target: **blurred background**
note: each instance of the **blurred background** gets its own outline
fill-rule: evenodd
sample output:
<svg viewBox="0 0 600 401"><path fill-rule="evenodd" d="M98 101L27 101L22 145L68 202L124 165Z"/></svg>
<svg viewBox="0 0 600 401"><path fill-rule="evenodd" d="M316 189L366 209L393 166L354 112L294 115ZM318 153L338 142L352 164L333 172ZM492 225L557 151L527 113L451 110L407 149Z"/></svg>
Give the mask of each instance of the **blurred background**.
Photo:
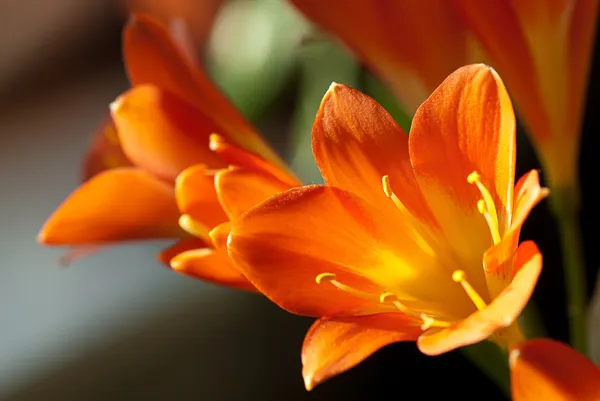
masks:
<svg viewBox="0 0 600 401"><path fill-rule="evenodd" d="M306 393L301 378L300 345L311 320L286 314L260 296L221 288L180 276L160 266L154 255L165 243L115 247L76 261L66 268L59 261L65 250L42 248L34 240L45 219L79 183L82 158L111 101L129 86L121 60L120 35L128 10L143 10L161 17L182 16L191 24L210 75L242 111L286 157L305 182L321 182L310 151L310 128L320 100L332 81L348 84L372 95L382 103L404 127L408 121L384 87L340 45L320 33L282 0L138 0L126 1L61 0L2 0L0 7L0 283L0 401L59 400L273 400L370 399L392 395L400 399L427 399L451 395L477 400L503 399L490 382L457 352L434 358L421 355L413 344L390 345L353 370ZM600 262L594 236L600 219L594 187L598 176L598 117L600 73L596 55L593 69L583 141L582 174L584 195L583 220L591 291ZM562 278L560 269L545 269L536 294L553 337L566 339L565 322L557 318L556 308L562 308ZM527 223L523 237L538 240L547 261L559 259L553 225L543 204ZM539 166L524 136L520 136L518 175ZM595 299L590 317L591 329L600 334L600 299ZM594 335L592 347L600 361L600 336Z"/></svg>

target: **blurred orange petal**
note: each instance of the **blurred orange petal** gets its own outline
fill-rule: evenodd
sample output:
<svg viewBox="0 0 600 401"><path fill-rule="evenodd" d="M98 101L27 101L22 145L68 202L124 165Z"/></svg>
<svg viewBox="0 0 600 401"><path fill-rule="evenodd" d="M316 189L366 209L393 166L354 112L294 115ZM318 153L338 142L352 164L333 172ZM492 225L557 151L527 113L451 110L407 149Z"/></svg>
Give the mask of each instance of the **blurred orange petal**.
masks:
<svg viewBox="0 0 600 401"><path fill-rule="evenodd" d="M256 291L254 287L240 272L232 263L225 249L200 248L186 251L177 255L171 259L170 263L173 270L190 277L229 287L252 291Z"/></svg>
<svg viewBox="0 0 600 401"><path fill-rule="evenodd" d="M419 349L424 353L430 355L437 355L464 346L473 344L492 336L491 340L506 346L515 336L519 336L520 332L515 333L514 330L520 330L513 324L531 297L542 268L542 256L536 244L531 241L526 241L519 246L515 259L515 267L516 273L510 284L485 308L474 313L446 329L432 329L422 335L417 342Z"/></svg>
<svg viewBox="0 0 600 401"><path fill-rule="evenodd" d="M387 313L374 315L329 319L319 319L311 327L306 335L302 349L303 375L306 389L310 391L318 384L330 378L346 371L360 363L381 348L392 343L402 341L414 341L421 333L419 320L412 319L397 313Z"/></svg>
<svg viewBox="0 0 600 401"><path fill-rule="evenodd" d="M103 119L94 135L93 141L90 148L84 157L83 174L83 182L89 179L102 171L118 167L131 166L132 164L124 153L121 147L114 123L109 115Z"/></svg>
<svg viewBox="0 0 600 401"><path fill-rule="evenodd" d="M213 228L209 233L209 237L211 238L213 246L218 249L221 248L226 249L228 238L230 232L233 224L229 221L226 222L221 224Z"/></svg>
<svg viewBox="0 0 600 401"><path fill-rule="evenodd" d="M313 126L312 137L312 147L315 158L326 184L346 190L358 195L371 203L389 211L397 212L395 204L386 196L382 183L382 176L389 175L391 187L399 190L395 193L407 209L417 216L428 220L430 224L435 224L422 196L410 163L408 151L408 136L398 125L385 109L370 97L345 85L332 84L322 101Z"/></svg>
<svg viewBox="0 0 600 401"><path fill-rule="evenodd" d="M215 129L213 122L178 97L152 85L140 85L124 93L111 105L112 117L117 128L122 147L125 153L135 164L164 179L173 180L185 168L198 163L203 163L214 169L226 166L209 148L209 136Z"/></svg>
<svg viewBox="0 0 600 401"><path fill-rule="evenodd" d="M190 35L194 40L195 44L200 48L204 47L210 35L213 23L223 1L224 0L172 0L168 1L160 0L126 0L127 8L133 12L141 12L149 14L167 23L176 20L182 19L186 21L186 25L190 27Z"/></svg>
<svg viewBox="0 0 600 401"><path fill-rule="evenodd" d="M292 3L314 22L340 39L365 61L367 65L385 80L410 112L414 111L446 76L460 66L477 60L473 60L467 34L449 2L445 0L429 0L425 8L421 0L383 1L346 0L340 8L339 2L318 0L292 0Z"/></svg>
<svg viewBox="0 0 600 401"><path fill-rule="evenodd" d="M195 238L187 238L180 240L168 248L160 252L158 256L158 260L166 266L170 266L170 262L174 257L183 252L195 249L205 248L209 245L203 239Z"/></svg>
<svg viewBox="0 0 600 401"><path fill-rule="evenodd" d="M167 184L136 168L117 168L100 173L83 184L70 195L46 222L38 236L38 242L48 245L71 245L157 238L178 238L186 235L178 226L179 211L176 206L172 188Z"/></svg>
<svg viewBox="0 0 600 401"><path fill-rule="evenodd" d="M557 341L548 339L534 339L514 347L510 352L511 386L513 401L600 401L600 370L587 358L570 347Z"/></svg>
<svg viewBox="0 0 600 401"><path fill-rule="evenodd" d="M220 203L228 217L233 220L238 217L252 207L272 196L291 188L290 186L270 176L241 168L219 170L215 177L214 183Z"/></svg>
<svg viewBox="0 0 600 401"><path fill-rule="evenodd" d="M196 165L188 168L178 175L175 185L175 193L178 206L181 213L189 215L196 221L201 223L210 228L214 227L228 220L218 199L214 183L214 173L208 172L205 165Z"/></svg>
<svg viewBox="0 0 600 401"><path fill-rule="evenodd" d="M197 61L189 57L189 52L178 44L181 38L176 39L161 23L149 16L141 14L133 14L123 33L124 56L128 73L132 86L150 83L174 94L197 108L200 113L213 119L218 128L213 131L225 135L236 144L257 154L283 168L285 164L277 154L268 146L254 129L212 82Z"/></svg>
<svg viewBox="0 0 600 401"><path fill-rule="evenodd" d="M299 181L287 168L283 169L246 150L227 142L225 138L217 134L210 135L210 148L229 164L260 173L268 174L289 185L290 187L299 185Z"/></svg>

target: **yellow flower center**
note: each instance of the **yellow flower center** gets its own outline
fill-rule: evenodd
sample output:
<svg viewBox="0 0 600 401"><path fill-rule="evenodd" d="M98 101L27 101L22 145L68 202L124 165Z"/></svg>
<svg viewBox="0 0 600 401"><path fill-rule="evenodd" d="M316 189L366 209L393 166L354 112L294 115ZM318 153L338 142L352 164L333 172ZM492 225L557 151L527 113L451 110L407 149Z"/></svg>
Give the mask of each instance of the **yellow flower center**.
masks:
<svg viewBox="0 0 600 401"><path fill-rule="evenodd" d="M411 305L412 301L400 299L393 291L386 291L379 295L362 291L338 281L335 273L325 272L316 276L316 282L320 284L326 282L345 292L366 300L371 300L390 307L421 321L421 329L426 330L433 327L442 328L447 328L461 319L454 314L432 311L423 312L418 305ZM436 249L452 252L440 237L411 213L392 190L389 176L385 175L382 179L382 185L384 193L396 206L404 218L409 220L410 225L416 234L426 243L434 245ZM496 246L501 240L501 235L498 215L492 194L481 181L481 177L475 170L467 178L468 183L476 185L482 197L477 203L478 209L485 219L489 228L493 242ZM468 280L465 271L459 269L452 272L451 277L454 282L460 285L477 310L482 310L487 307L486 301Z"/></svg>

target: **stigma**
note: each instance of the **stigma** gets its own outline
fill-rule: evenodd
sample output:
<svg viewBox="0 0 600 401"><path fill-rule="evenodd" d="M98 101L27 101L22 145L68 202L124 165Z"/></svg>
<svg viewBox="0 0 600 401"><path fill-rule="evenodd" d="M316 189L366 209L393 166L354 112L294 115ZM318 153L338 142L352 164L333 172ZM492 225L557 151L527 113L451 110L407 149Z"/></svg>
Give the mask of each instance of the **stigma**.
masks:
<svg viewBox="0 0 600 401"><path fill-rule="evenodd" d="M468 183L476 185L482 196L482 198L477 203L478 210L484 217L489 227L494 245L501 243L501 237L499 229L499 225L498 216L493 198L490 192L481 181L481 177L477 171L473 171L467 178Z"/></svg>

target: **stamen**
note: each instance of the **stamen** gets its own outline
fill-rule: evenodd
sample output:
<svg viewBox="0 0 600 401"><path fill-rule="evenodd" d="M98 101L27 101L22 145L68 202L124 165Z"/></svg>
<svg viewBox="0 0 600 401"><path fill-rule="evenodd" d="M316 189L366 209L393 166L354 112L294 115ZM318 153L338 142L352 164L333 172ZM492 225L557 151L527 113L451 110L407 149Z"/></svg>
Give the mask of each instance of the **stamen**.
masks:
<svg viewBox="0 0 600 401"><path fill-rule="evenodd" d="M317 284L325 283L329 283L333 285L339 289L343 291L351 294L360 298L372 300L376 297L372 294L361 291L342 283L336 280L336 274L328 272L324 272L316 276L315 280Z"/></svg>
<svg viewBox="0 0 600 401"><path fill-rule="evenodd" d="M379 298L380 303L384 303L389 302L393 305L399 310L405 314L411 316L418 316L417 314L408 308L399 301L397 296L394 293L390 292L386 292L382 294L381 294Z"/></svg>
<svg viewBox="0 0 600 401"><path fill-rule="evenodd" d="M316 276L315 280L317 284L321 284L323 281L328 282L332 281L330 280L335 280L336 276L335 274L326 272L324 273L322 273Z"/></svg>
<svg viewBox="0 0 600 401"><path fill-rule="evenodd" d="M421 314L420 317L423 322L421 326L421 330L425 331L432 327L445 328L449 327L451 324L450 322L438 320L430 316L425 314Z"/></svg>
<svg viewBox="0 0 600 401"><path fill-rule="evenodd" d="M384 175L382 178L382 184L383 190L386 196L391 199L401 212L408 214L409 214L408 210L406 208L402 203L395 193L393 191L391 187L390 180L388 175Z"/></svg>
<svg viewBox="0 0 600 401"><path fill-rule="evenodd" d="M499 230L499 225L497 213L493 199L491 194L481 181L481 176L475 170L467 177L467 181L471 184L475 184L482 195L482 199L477 202L477 206L479 211L484 217L488 223L494 244L496 245L501 242L501 238Z"/></svg>
<svg viewBox="0 0 600 401"><path fill-rule="evenodd" d="M466 293L475 305L479 311L487 307L487 305L483 299L470 284L467 280L466 273L462 270L457 270L453 272L452 277L453 281L460 283Z"/></svg>
<svg viewBox="0 0 600 401"><path fill-rule="evenodd" d="M433 252L431 248L433 245L440 246L439 242L436 240L436 236L432 234L430 230L418 219L414 217L412 213L408 210L393 191L391 185L389 175L384 175L382 178L382 185L384 193L388 198L390 198L402 214L404 218L410 222L410 226L413 232L422 240L423 248Z"/></svg>

